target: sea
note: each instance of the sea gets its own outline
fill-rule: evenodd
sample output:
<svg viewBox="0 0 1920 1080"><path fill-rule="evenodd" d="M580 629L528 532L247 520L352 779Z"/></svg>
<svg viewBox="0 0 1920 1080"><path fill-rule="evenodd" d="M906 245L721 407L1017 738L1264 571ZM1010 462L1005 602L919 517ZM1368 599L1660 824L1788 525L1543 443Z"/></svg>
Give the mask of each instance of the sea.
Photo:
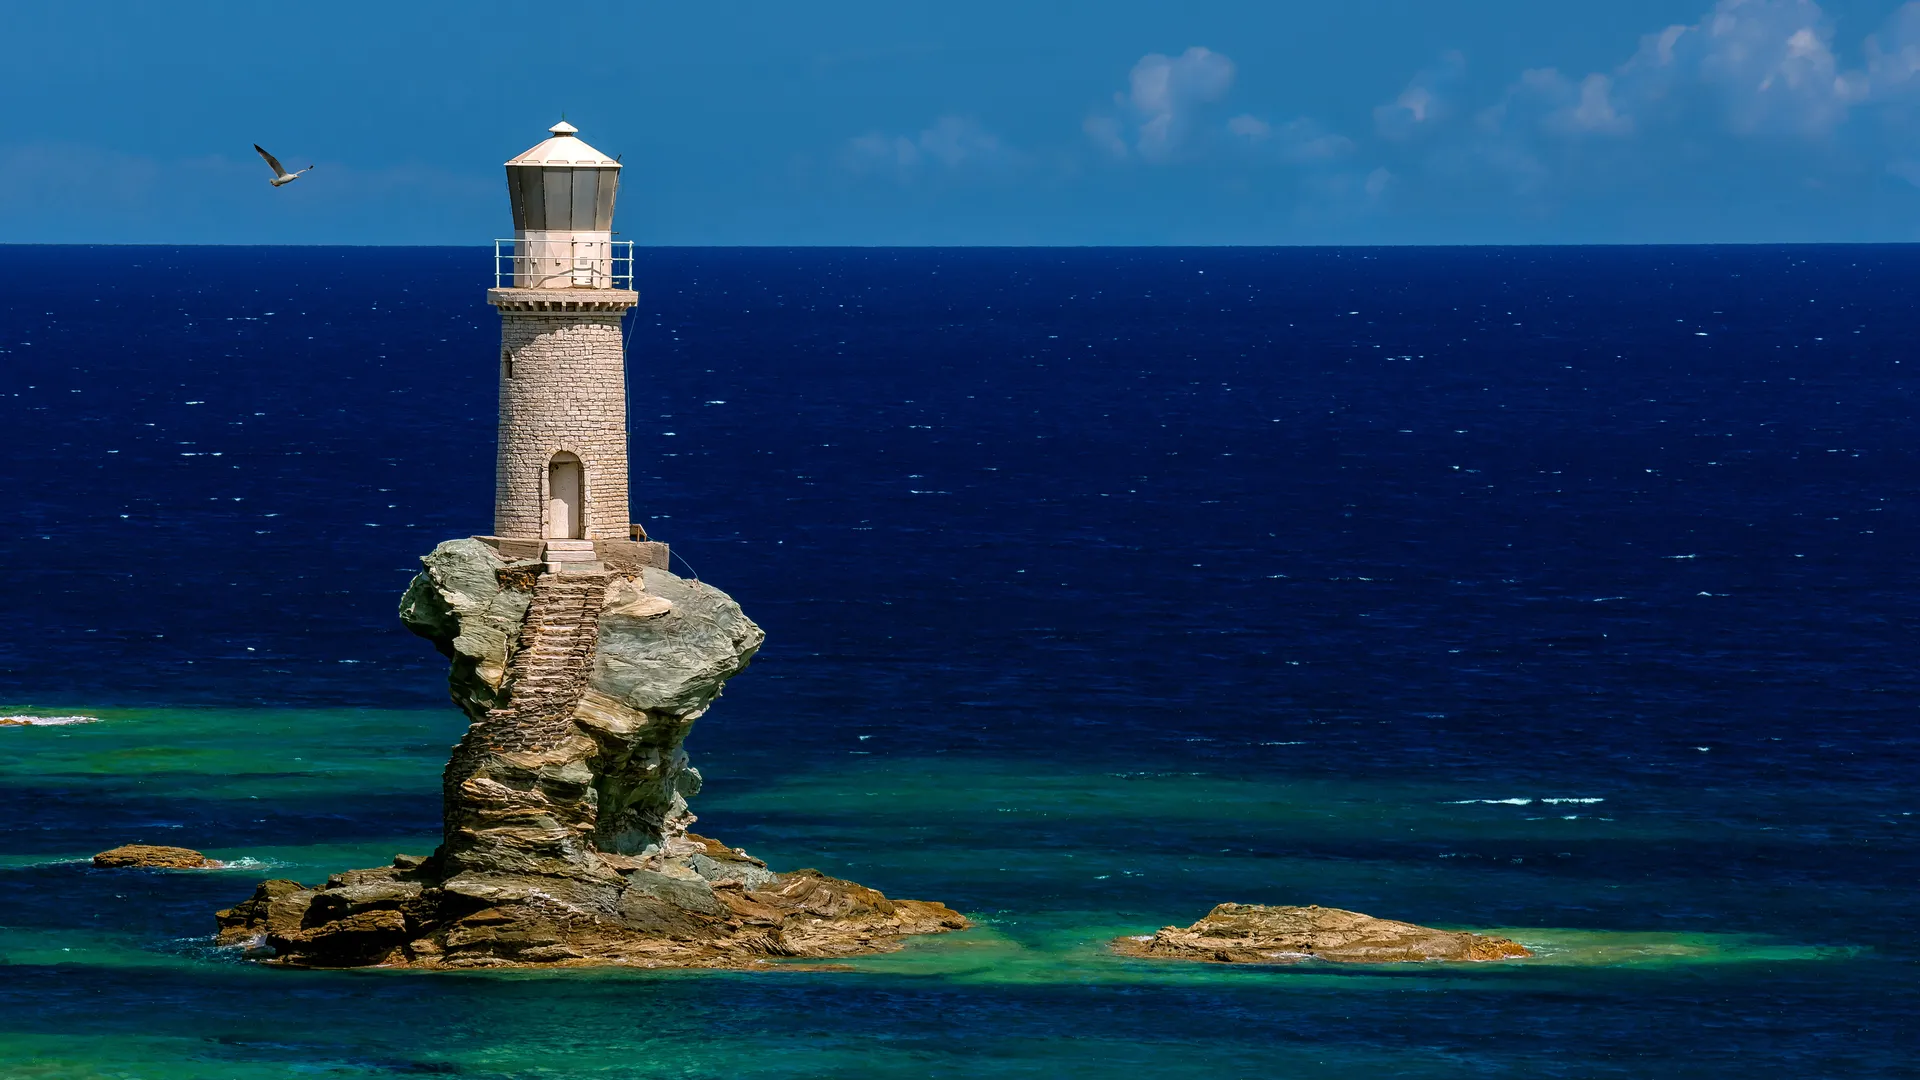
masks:
<svg viewBox="0 0 1920 1080"><path fill-rule="evenodd" d="M686 574L730 592L767 631L767 646L696 727L687 747L707 779L696 828L786 869L806 867L964 910L978 926L828 971L311 972L262 968L211 946L212 916L270 876L309 881L436 845L440 766L463 728L438 654L397 622L398 597L435 543L490 530L498 336L485 249L0 246L0 717L0 945L0 1076L13 1080L450 1076L474 1078L1113 1077L1439 1078L1920 1076L1920 735L1919 247L1316 249L664 249L643 251L629 344L634 513ZM1106 942L1196 920L1217 903L1317 904L1520 939L1536 957L1499 964L1245 967L1117 959ZM231 867L182 873L95 871L91 854L129 841L194 846Z"/></svg>

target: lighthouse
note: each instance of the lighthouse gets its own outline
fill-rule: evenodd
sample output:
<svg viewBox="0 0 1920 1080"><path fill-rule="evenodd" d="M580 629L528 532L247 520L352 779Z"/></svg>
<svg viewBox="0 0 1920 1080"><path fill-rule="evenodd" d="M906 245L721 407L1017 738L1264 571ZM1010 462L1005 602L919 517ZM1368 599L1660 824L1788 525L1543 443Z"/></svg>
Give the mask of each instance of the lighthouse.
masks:
<svg viewBox="0 0 1920 1080"><path fill-rule="evenodd" d="M550 137L505 163L513 222L513 237L495 242L495 283L487 298L503 320L499 365L499 413L494 538L503 554L545 560L550 571L598 570L612 547L642 562L664 561L664 552L637 552L632 543L645 535L631 524L623 317L639 300L632 286L632 244L613 241L612 220L622 164L584 142L565 120L548 129Z"/></svg>

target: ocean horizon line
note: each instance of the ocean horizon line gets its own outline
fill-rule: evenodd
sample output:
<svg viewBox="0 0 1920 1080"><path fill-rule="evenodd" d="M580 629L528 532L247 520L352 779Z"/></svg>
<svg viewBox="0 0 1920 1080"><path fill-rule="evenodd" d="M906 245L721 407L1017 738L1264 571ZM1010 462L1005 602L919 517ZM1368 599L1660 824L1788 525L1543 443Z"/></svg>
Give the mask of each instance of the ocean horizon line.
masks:
<svg viewBox="0 0 1920 1080"><path fill-rule="evenodd" d="M1779 241L1717 241L1542 243L1480 243L1268 244L1206 243L1184 244L753 244L635 244L645 250L668 251L1140 251L1477 251L1485 250L1754 249L1781 248L1806 249L1849 248L1870 249L1920 247L1920 241L1783 240ZM410 244L166 242L57 242L0 240L0 249L27 248L141 248L158 249L257 248L319 250L487 250L492 243Z"/></svg>

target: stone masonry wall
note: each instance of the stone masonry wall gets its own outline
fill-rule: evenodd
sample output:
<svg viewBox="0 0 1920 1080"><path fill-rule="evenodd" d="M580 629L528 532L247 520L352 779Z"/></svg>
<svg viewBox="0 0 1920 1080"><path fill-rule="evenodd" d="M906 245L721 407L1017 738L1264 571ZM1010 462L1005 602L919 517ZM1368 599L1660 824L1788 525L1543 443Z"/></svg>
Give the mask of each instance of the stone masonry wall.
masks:
<svg viewBox="0 0 1920 1080"><path fill-rule="evenodd" d="M565 296L565 290L499 290L489 295L502 316L502 353L499 365L500 399L495 534L507 537L542 537L547 534L548 472L553 456L565 450L582 461L585 483L583 519L587 539L626 539L630 532L622 314L637 298L632 293L595 289L596 303L539 303L520 297Z"/></svg>

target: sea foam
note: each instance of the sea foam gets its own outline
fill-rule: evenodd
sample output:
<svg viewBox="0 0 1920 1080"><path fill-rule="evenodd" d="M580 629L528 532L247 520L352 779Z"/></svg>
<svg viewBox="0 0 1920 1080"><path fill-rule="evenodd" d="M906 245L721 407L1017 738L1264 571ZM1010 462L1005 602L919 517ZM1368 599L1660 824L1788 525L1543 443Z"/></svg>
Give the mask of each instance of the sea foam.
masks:
<svg viewBox="0 0 1920 1080"><path fill-rule="evenodd" d="M1526 806L1536 801L1532 798L1516 797L1500 799L1468 799L1447 801L1446 805L1459 805L1476 804ZM1599 797L1555 797L1537 799L1540 803L1553 805L1574 804L1594 804L1606 801Z"/></svg>

